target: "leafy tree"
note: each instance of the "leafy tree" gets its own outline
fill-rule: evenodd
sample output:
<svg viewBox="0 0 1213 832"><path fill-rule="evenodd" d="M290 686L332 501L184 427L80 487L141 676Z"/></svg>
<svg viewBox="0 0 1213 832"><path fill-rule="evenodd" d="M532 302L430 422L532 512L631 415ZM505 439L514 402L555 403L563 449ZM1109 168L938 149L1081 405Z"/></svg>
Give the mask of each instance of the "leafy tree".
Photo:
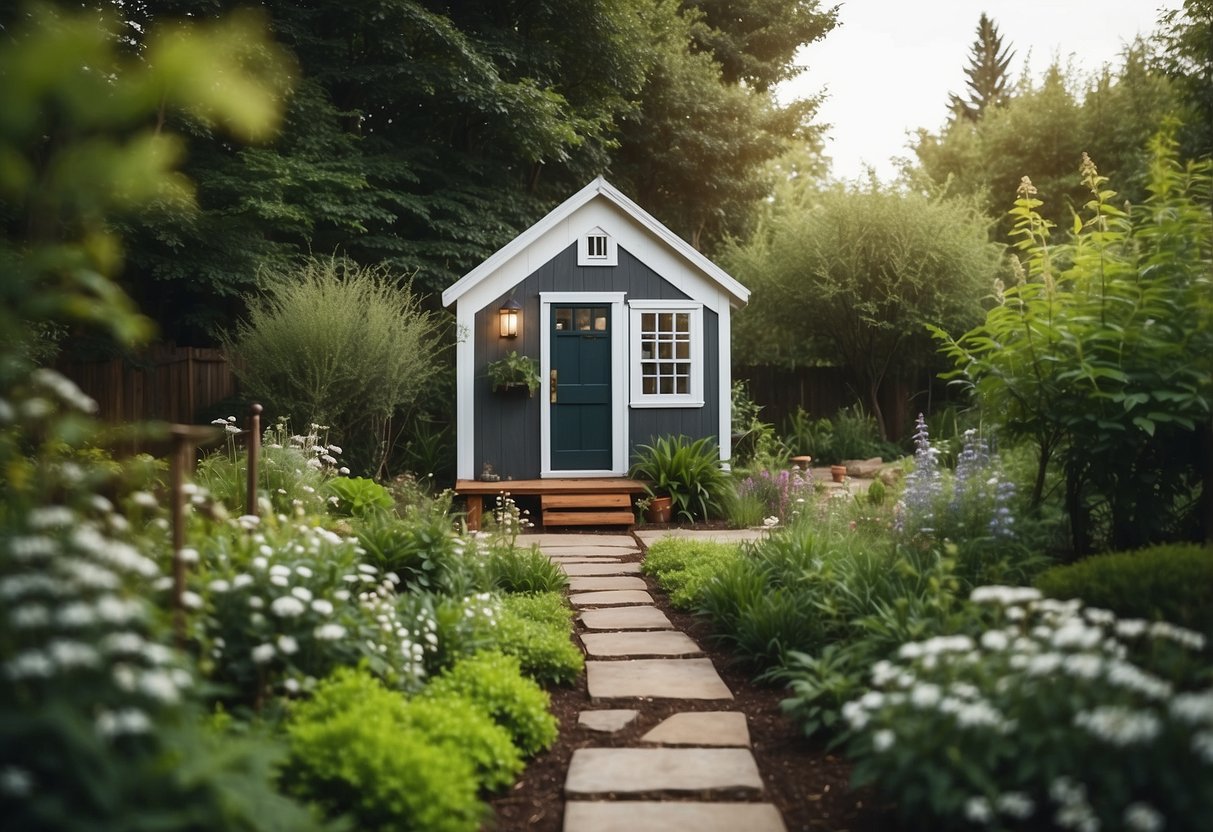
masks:
<svg viewBox="0 0 1213 832"><path fill-rule="evenodd" d="M1000 248L988 241L987 221L967 201L934 198L886 189L874 183L866 188L838 188L817 194L805 188L777 209L749 243L729 246L722 257L723 265L752 288L751 305L737 315L735 351L756 362L785 363L827 362L845 368L858 395L877 420L884 440L892 427L880 408L879 394L887 379L910 379L935 359L925 324L948 320L962 326L980 319L982 297L988 295L1000 270Z"/></svg>
<svg viewBox="0 0 1213 832"><path fill-rule="evenodd" d="M1162 14L1156 40L1160 48L1157 64L1173 80L1186 111L1185 127L1181 134L1184 148L1189 158L1213 158L1213 0L1185 0L1182 10L1171 10Z"/></svg>
<svg viewBox="0 0 1213 832"><path fill-rule="evenodd" d="M949 106L956 121L979 122L987 109L1005 104L1009 98L1010 86L1008 67L1014 54L1009 47L1004 47L996 25L986 14L981 13L977 28L977 37L971 48L969 65L965 70L969 92L967 100L954 93L950 95Z"/></svg>
<svg viewBox="0 0 1213 832"><path fill-rule="evenodd" d="M696 50L710 52L720 66L724 82L731 85L741 83L763 92L803 71L804 67L793 63L795 54L800 47L820 40L837 24L837 7L824 9L818 0L683 0L683 7L698 12L700 22L691 33Z"/></svg>
<svg viewBox="0 0 1213 832"><path fill-rule="evenodd" d="M1109 174L1124 182L1124 197L1134 201L1143 197L1148 168L1147 143L1160 124L1175 111L1175 100L1168 80L1150 70L1145 44L1138 43L1127 49L1121 65L1082 83L1055 63L1037 85L1025 78L1006 105L987 111L977 123L953 122L937 135L920 130L915 149L921 168L935 187L946 187L949 192L977 196L992 215L999 215L995 207L1013 198L1024 170L1033 171L1032 179L1045 204L1046 217L1059 227L1067 227L1070 215L1087 200L1081 185L1072 175L1073 160L1085 152L1104 160ZM998 238L1010 243L1011 224L1005 216L997 228Z"/></svg>
<svg viewBox="0 0 1213 832"><path fill-rule="evenodd" d="M1210 165L1179 164L1175 140L1167 134L1155 140L1148 198L1140 205L1122 209L1091 161L1084 156L1081 176L1091 198L1072 224L1070 242L1053 246L1048 221L1037 211L1042 202L1025 176L1012 215L1022 260L1017 279L980 325L954 341L940 327L933 330L957 366L955 375L973 387L985 415L1012 436L1030 439L1039 451L1034 502L1043 500L1046 472L1053 461L1062 467L1074 552L1084 555L1098 545L1120 550L1195 535L1200 522L1207 536L1213 526L1210 493L1213 483L1213 259L1213 219L1210 215ZM1204 509L1195 497L1203 489Z"/></svg>

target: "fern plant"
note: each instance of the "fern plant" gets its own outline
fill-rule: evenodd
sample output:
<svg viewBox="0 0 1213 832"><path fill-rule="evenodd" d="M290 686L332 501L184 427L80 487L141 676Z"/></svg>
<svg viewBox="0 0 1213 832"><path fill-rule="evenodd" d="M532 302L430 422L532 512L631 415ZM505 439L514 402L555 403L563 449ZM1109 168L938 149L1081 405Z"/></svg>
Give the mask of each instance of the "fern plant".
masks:
<svg viewBox="0 0 1213 832"><path fill-rule="evenodd" d="M660 437L651 445L639 445L637 451L637 458L631 470L631 477L645 481L648 494L655 496L667 496L671 498L675 515L691 522L721 513L727 495L728 481L727 475L720 467L717 445L709 438L694 440L682 435L675 437Z"/></svg>

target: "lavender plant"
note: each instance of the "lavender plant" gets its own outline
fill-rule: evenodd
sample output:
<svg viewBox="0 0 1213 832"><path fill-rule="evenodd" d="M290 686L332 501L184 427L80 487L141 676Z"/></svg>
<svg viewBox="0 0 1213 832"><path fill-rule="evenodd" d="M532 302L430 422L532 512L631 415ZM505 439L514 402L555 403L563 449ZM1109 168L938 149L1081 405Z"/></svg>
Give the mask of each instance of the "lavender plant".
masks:
<svg viewBox="0 0 1213 832"><path fill-rule="evenodd" d="M756 509L761 506L761 520L774 517L776 522L784 524L790 522L795 514L803 510L814 494L814 486L811 472L784 469L773 473L768 470L762 470L743 479L736 486L737 499L747 506L751 505Z"/></svg>

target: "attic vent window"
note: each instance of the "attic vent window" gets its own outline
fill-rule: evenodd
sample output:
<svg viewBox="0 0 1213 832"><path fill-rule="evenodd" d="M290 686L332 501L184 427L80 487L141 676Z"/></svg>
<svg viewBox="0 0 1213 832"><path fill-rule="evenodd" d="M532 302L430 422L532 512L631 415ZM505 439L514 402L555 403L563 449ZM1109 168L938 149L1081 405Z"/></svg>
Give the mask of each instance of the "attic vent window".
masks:
<svg viewBox="0 0 1213 832"><path fill-rule="evenodd" d="M617 266L618 250L616 240L601 228L596 227L581 235L577 244L578 266Z"/></svg>

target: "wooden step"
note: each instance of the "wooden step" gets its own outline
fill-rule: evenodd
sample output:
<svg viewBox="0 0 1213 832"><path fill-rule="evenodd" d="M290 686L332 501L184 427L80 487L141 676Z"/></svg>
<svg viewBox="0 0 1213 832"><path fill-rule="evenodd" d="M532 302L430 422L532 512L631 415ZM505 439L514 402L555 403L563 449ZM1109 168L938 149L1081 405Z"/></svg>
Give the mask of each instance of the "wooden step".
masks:
<svg viewBox="0 0 1213 832"><path fill-rule="evenodd" d="M567 508L606 508L631 507L631 496L625 493L615 494L588 493L580 494L545 494L541 496L541 505L544 510Z"/></svg>
<svg viewBox="0 0 1213 832"><path fill-rule="evenodd" d="M554 511L544 510L542 514L542 521L544 526L582 526L633 525L635 521L634 513L630 510L609 510L595 511L591 510L573 511Z"/></svg>

